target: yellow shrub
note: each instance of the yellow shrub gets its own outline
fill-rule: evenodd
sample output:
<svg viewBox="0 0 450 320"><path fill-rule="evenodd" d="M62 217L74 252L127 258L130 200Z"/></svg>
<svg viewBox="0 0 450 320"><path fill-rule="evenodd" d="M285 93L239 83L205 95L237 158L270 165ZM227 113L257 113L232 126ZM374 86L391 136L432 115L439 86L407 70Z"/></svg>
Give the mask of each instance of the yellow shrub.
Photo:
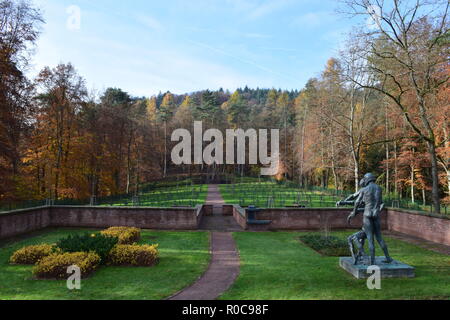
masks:
<svg viewBox="0 0 450 320"><path fill-rule="evenodd" d="M159 259L158 245L140 245L134 244L132 245L116 245L110 252L108 262L110 265L123 266L152 266L158 263Z"/></svg>
<svg viewBox="0 0 450 320"><path fill-rule="evenodd" d="M14 252L10 258L10 262L14 264L19 264L30 265L36 263L43 258L48 256L57 251L56 245L44 244L35 245L24 247Z"/></svg>
<svg viewBox="0 0 450 320"><path fill-rule="evenodd" d="M67 268L73 265L79 266L82 278L87 276L97 269L100 264L100 256L93 252L77 252L75 253L56 253L46 257L39 261L33 269L33 273L36 277L46 279L64 279L68 278Z"/></svg>
<svg viewBox="0 0 450 320"><path fill-rule="evenodd" d="M132 227L111 227L111 228L101 231L101 234L106 236L117 237L118 239L118 244L132 244L140 240L140 229Z"/></svg>

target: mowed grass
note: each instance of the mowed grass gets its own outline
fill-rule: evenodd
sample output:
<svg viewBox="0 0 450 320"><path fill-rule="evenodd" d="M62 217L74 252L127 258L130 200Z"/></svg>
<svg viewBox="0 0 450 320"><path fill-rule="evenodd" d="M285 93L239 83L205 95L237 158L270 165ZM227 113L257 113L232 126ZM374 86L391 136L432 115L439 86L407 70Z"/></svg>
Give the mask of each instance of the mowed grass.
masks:
<svg viewBox="0 0 450 320"><path fill-rule="evenodd" d="M341 200L344 198L315 191L308 191L293 187L289 187L272 182L245 182L232 185L220 185L219 188L222 196L227 204L237 204L244 206L254 205L261 208L276 207L282 207L291 206L295 204L299 204L308 207L335 207L337 201Z"/></svg>
<svg viewBox="0 0 450 320"><path fill-rule="evenodd" d="M234 285L220 299L230 299L259 300L263 299L276 300L297 300L348 299L352 300L363 299L450 299L450 256L437 253L418 247L402 241L389 238L386 239L393 257L416 268L416 279L382 279L382 290L369 290L366 285L366 280L358 280L339 267L339 258L322 256L299 241L297 237L308 233L289 232L244 233L234 233L240 253L241 263L241 270L240 275ZM341 237L347 236L353 232L336 232L332 234ZM381 255L380 250L376 253Z"/></svg>
<svg viewBox="0 0 450 320"><path fill-rule="evenodd" d="M106 199L108 200L101 200L101 205L124 206L134 206L132 205L150 207L170 207L177 206L194 207L205 203L207 195L208 187L207 185L181 185L177 186L155 188L154 190L146 192L139 196L139 204L133 203L133 198L128 196Z"/></svg>
<svg viewBox="0 0 450 320"><path fill-rule="evenodd" d="M155 231L143 231L141 244L159 244L160 256L160 263L153 267L117 267L103 266L90 277L81 281L81 290L67 290L66 281L44 280L34 280L32 276L32 266L9 265L9 258L14 251L24 246L43 243L54 243L59 239L70 234L81 234L94 231L91 229L62 229L62 230L42 232L34 237L12 243L3 244L0 248L0 299L7 300L107 300L157 300L165 298L190 285L205 271L209 263L209 237L207 232L177 232Z"/></svg>

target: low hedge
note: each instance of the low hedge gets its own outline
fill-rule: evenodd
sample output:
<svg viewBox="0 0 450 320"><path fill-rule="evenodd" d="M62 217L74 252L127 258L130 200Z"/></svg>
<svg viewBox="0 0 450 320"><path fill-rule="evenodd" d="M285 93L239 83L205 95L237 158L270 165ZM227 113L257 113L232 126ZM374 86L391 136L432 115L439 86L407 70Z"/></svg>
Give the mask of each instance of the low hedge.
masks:
<svg viewBox="0 0 450 320"><path fill-rule="evenodd" d="M105 230L101 231L101 234L105 236L115 237L118 238L118 244L132 244L139 241L140 239L140 229L132 227L112 227Z"/></svg>
<svg viewBox="0 0 450 320"><path fill-rule="evenodd" d="M10 263L15 264L32 265L38 262L43 258L48 256L55 252L59 251L58 250L55 245L47 244L42 244L38 245L35 245L24 247L14 252L10 259Z"/></svg>
<svg viewBox="0 0 450 320"><path fill-rule="evenodd" d="M159 262L159 258L158 245L140 245L134 244L132 245L116 245L111 251L108 258L108 264L116 266L153 266Z"/></svg>
<svg viewBox="0 0 450 320"><path fill-rule="evenodd" d="M37 278L48 279L66 279L68 275L67 271L68 267L75 265L79 267L81 272L81 276L84 277L88 276L98 268L101 260L99 255L93 252L76 252L74 253L56 253L41 259L33 269L33 273Z"/></svg>
<svg viewBox="0 0 450 320"><path fill-rule="evenodd" d="M117 238L94 233L93 234L75 235L71 235L66 238L62 239L57 242L57 247L61 249L64 252L72 253L77 252L96 252L100 257L103 264L106 261L109 253L113 247L117 244L118 240Z"/></svg>
<svg viewBox="0 0 450 320"><path fill-rule="evenodd" d="M299 237L303 243L322 254L328 256L348 256L350 252L349 251L349 247L347 241L334 236L314 235L307 235Z"/></svg>

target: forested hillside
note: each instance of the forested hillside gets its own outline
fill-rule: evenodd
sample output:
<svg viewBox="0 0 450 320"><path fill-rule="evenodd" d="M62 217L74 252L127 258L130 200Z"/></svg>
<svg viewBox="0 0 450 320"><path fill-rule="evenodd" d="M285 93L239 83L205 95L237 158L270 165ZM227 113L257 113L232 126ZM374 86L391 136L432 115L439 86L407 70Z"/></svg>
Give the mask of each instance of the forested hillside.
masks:
<svg viewBox="0 0 450 320"><path fill-rule="evenodd" d="M343 51L328 60L319 76L311 78L304 88L293 91L242 87L234 92L221 89L214 91L208 90L185 94L161 93L157 96L134 97L119 88L110 88L103 92L91 92L86 86L84 79L69 62L44 69L33 79L26 77L25 72L43 20L39 12L31 4L2 0L0 6L0 202L53 198L85 198L134 192L143 183L177 174L210 173L230 173L240 175L259 175L259 166L220 165L194 165L174 166L170 159L172 130L180 128L192 129L194 120L203 121L204 129L217 128L224 131L229 128L280 128L280 147L282 164L277 179L290 179L305 185L317 185L330 188L353 189L367 170L379 174L379 181L387 191L409 197L414 201L437 203L450 200L450 140L449 38L447 8L441 6L431 15L413 14L409 10L398 14L385 13L386 21L377 32L356 31L350 35Z"/></svg>

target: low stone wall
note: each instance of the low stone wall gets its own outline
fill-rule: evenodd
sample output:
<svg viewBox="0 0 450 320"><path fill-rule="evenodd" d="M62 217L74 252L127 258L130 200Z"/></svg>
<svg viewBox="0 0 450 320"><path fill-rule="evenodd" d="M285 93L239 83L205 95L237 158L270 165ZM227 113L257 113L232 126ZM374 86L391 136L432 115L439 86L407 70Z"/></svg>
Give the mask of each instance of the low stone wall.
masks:
<svg viewBox="0 0 450 320"><path fill-rule="evenodd" d="M197 219L197 209L193 208L150 208L138 207L134 208L126 207L51 207L51 225L57 227L82 227L105 228L113 226L121 226L138 227L144 229L160 229L173 230L177 229L186 230L194 230L198 228Z"/></svg>
<svg viewBox="0 0 450 320"><path fill-rule="evenodd" d="M351 211L351 209L345 208L282 208L280 209L275 208L271 209L262 209L256 216L258 220L271 220L272 222L268 227L269 230L322 230L326 229L333 230L355 228L360 228L362 225L362 215L360 214L354 219L352 221L351 225L347 225L347 218ZM387 213L382 213L382 228L387 229Z"/></svg>
<svg viewBox="0 0 450 320"><path fill-rule="evenodd" d="M233 205L235 206L232 206L233 214L233 216L236 221L241 227L243 230L247 230L248 229L247 222L247 217L246 210L241 207L237 205Z"/></svg>
<svg viewBox="0 0 450 320"><path fill-rule="evenodd" d="M351 226L347 225L347 217L352 209L344 208L282 208L280 209L263 209L257 215L257 220L271 220L272 222L268 227L269 230L322 230L326 228L333 230L356 228L362 227L362 214L360 214L352 221ZM391 208L382 212L382 229L397 232L417 237L426 240L450 246L450 219L429 215L423 213L399 209L391 209Z"/></svg>
<svg viewBox="0 0 450 320"><path fill-rule="evenodd" d="M204 215L205 211L205 207L202 205L197 205L196 208L197 224L197 226L199 226Z"/></svg>
<svg viewBox="0 0 450 320"><path fill-rule="evenodd" d="M222 215L227 216L232 216L233 214L233 209L234 205L223 205L222 208ZM203 205L203 215L206 216L212 216L214 213L214 205ZM217 206L220 207L220 205Z"/></svg>
<svg viewBox="0 0 450 320"><path fill-rule="evenodd" d="M442 218L412 211L397 209L390 209L388 211L388 230L405 234L406 234L430 241L450 246L450 219Z"/></svg>
<svg viewBox="0 0 450 320"><path fill-rule="evenodd" d="M197 230L203 216L212 213L212 206L198 206L194 208L152 208L140 207L136 208L122 207L53 206L14 211L0 214L0 239L17 236L49 227L81 227L104 228L112 226L129 226L147 229L174 230ZM353 228L360 228L362 224L362 215L358 215L349 227L346 220L351 209L327 208L283 208L279 209L263 209L255 216L259 220L272 220L271 224L266 227L270 230L325 230L323 229L335 230ZM382 214L382 228L450 246L450 219L447 219L399 209L387 209ZM248 230L246 210L236 205L225 205L223 214L232 215L236 221L244 230Z"/></svg>
<svg viewBox="0 0 450 320"><path fill-rule="evenodd" d="M213 205L203 205L203 216L212 216L213 214Z"/></svg>
<svg viewBox="0 0 450 320"><path fill-rule="evenodd" d="M137 208L123 207L98 207L76 206L51 206L17 211L0 214L0 239L11 237L19 235L49 227L81 227L104 228L115 226L122 226L137 227L145 229L174 230L194 230L198 229L198 224L203 213L202 206L195 208L149 208L141 207Z"/></svg>
<svg viewBox="0 0 450 320"><path fill-rule="evenodd" d="M19 210L0 214L0 239L12 237L24 234L42 229L51 226L50 207L40 207L38 208L29 209L23 210Z"/></svg>
<svg viewBox="0 0 450 320"><path fill-rule="evenodd" d="M223 215L226 216L233 216L234 214L234 207L236 206L232 205L224 205L223 208Z"/></svg>

